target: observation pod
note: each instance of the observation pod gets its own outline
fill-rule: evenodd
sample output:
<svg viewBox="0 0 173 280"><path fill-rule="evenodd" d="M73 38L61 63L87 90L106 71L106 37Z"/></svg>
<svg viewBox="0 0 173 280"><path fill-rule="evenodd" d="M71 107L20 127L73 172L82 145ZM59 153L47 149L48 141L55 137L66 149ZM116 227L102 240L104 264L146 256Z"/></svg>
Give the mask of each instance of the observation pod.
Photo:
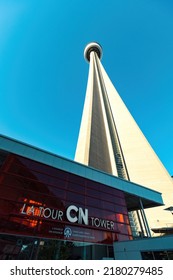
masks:
<svg viewBox="0 0 173 280"><path fill-rule="evenodd" d="M92 51L96 52L100 60L102 57L102 53L103 53L101 45L95 42L92 42L90 43L85 47L84 52L84 57L89 63L90 61L90 54Z"/></svg>

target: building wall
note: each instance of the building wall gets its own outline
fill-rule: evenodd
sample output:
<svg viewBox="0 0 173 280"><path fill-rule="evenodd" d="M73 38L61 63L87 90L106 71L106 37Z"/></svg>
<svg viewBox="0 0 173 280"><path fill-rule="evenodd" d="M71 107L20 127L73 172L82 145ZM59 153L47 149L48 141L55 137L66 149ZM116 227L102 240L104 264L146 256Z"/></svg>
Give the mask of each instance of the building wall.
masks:
<svg viewBox="0 0 173 280"><path fill-rule="evenodd" d="M1 161L0 174L0 233L24 235L69 240L102 244L112 244L114 241L127 240L131 239L131 233L124 194L123 192L85 178L31 160L23 157L8 153Z"/></svg>

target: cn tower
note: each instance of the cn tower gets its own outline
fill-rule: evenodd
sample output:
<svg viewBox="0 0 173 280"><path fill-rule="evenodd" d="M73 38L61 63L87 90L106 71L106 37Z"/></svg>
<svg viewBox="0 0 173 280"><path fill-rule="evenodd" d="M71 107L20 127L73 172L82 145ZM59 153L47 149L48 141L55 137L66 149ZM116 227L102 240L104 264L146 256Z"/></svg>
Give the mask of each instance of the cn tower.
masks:
<svg viewBox="0 0 173 280"><path fill-rule="evenodd" d="M173 224L171 212L163 210L173 206L173 182L171 177L152 148L140 129L121 98L108 76L100 61L102 57L102 49L101 45L95 42L91 42L84 48L84 58L89 64L89 69L88 80L82 118L75 157L75 161L79 162L92 167L122 178L142 185L162 193L163 200L166 205L146 210L147 218L149 222L151 229L158 227L158 220L160 228L164 228L169 224Z"/></svg>

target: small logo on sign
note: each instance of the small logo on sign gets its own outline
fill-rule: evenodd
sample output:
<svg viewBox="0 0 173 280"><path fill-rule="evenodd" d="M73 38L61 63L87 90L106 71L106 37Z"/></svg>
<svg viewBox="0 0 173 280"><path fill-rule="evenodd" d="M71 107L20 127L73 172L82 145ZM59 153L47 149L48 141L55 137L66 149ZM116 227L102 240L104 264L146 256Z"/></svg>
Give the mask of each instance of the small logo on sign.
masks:
<svg viewBox="0 0 173 280"><path fill-rule="evenodd" d="M70 238L68 237L72 236L72 232L71 228L67 227L67 229L66 227L64 231L64 235L66 238Z"/></svg>

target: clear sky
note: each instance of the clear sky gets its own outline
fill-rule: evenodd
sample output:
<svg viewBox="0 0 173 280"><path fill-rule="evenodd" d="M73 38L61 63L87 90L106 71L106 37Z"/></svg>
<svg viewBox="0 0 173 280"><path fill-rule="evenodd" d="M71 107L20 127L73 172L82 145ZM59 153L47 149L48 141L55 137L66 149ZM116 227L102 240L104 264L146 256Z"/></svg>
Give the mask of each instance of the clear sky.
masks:
<svg viewBox="0 0 173 280"><path fill-rule="evenodd" d="M0 133L65 157L73 159L78 136L86 89L88 73L88 66L83 57L83 49L88 42L95 41L99 42L103 48L103 54L102 63L112 81L126 105L157 154L171 175L173 174L173 44L173 0L60 0L0 0Z"/></svg>

